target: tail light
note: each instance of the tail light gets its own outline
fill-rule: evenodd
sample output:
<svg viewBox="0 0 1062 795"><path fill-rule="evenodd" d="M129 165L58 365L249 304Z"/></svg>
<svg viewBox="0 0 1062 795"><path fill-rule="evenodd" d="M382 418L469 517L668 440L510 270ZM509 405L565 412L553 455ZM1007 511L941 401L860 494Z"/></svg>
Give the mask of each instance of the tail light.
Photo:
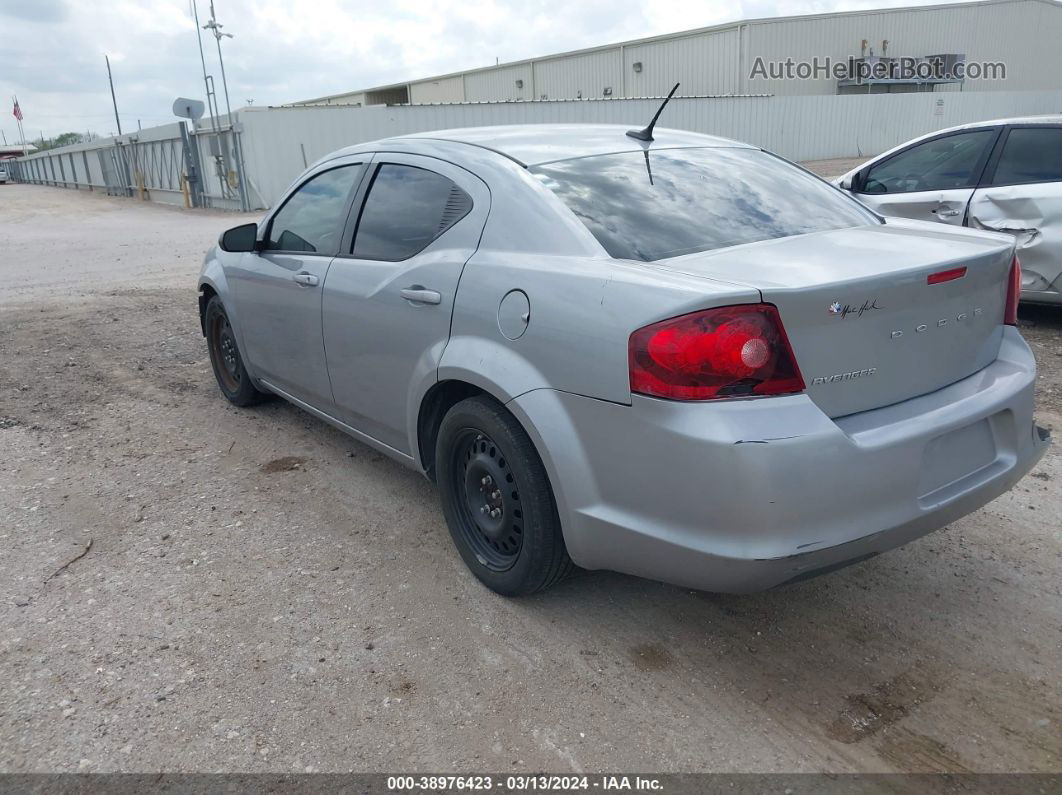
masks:
<svg viewBox="0 0 1062 795"><path fill-rule="evenodd" d="M1017 325L1017 314L1021 291L1021 269L1018 257L1015 255L1012 262L1008 284L1008 289L1004 313L1004 324L1009 325Z"/></svg>
<svg viewBox="0 0 1062 795"><path fill-rule="evenodd" d="M685 315L649 325L634 332L628 340L631 392L677 400L701 400L783 394L803 391L805 386L776 308L768 303L717 308Z"/></svg>

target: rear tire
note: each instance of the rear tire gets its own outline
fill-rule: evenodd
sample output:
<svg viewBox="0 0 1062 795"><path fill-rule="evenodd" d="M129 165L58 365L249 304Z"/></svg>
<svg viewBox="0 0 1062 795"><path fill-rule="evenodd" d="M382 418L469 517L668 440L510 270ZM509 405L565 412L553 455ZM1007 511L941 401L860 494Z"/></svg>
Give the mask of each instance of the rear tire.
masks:
<svg viewBox="0 0 1062 795"><path fill-rule="evenodd" d="M246 407L262 402L269 396L257 389L243 364L234 333L230 324L221 299L215 295L210 298L204 314L204 324L211 363L219 387L226 399L237 406Z"/></svg>
<svg viewBox="0 0 1062 795"><path fill-rule="evenodd" d="M456 547L467 566L485 585L503 596L523 596L548 588L575 569L564 544L559 517L545 468L527 433L506 409L489 397L477 396L459 402L446 413L441 424L435 451L435 465L445 518Z"/></svg>

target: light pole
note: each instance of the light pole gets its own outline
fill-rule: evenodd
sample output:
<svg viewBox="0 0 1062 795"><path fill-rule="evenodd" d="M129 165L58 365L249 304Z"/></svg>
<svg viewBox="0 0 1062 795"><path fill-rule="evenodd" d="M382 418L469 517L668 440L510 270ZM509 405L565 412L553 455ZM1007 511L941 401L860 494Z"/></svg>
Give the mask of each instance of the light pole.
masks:
<svg viewBox="0 0 1062 795"><path fill-rule="evenodd" d="M233 139L237 163L241 210L245 211L249 210L249 204L247 196L244 164L241 141L233 120L221 47L221 41L222 37L233 38L233 34L221 32L223 25L217 24L213 0L211 0L210 7L211 20L201 27L212 32L216 40L221 74L229 124Z"/></svg>
<svg viewBox="0 0 1062 795"><path fill-rule="evenodd" d="M119 136L122 135L120 120L117 108L114 86L109 60L109 56L105 55L110 91L112 98L112 102L114 109L115 118Z"/></svg>

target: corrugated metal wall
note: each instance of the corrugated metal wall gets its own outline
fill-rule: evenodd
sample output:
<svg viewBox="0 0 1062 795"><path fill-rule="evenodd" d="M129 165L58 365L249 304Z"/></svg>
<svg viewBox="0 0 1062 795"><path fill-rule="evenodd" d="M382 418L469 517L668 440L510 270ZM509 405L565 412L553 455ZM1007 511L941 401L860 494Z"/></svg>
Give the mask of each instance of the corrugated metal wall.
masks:
<svg viewBox="0 0 1062 795"><path fill-rule="evenodd" d="M945 53L965 53L968 62L1005 62L1008 76L1005 81L968 80L962 85L940 85L937 91L954 92L1046 90L1059 87L1062 68L1062 4L1048 0L998 0L994 2L881 10L740 22L693 34L681 33L649 41L631 42L412 82L409 102L496 101L601 97L609 87L613 98L661 96L676 82L682 82L681 95L769 93L779 95L837 94L837 81L832 75L809 80L751 77L758 57L765 62L794 61L844 62L862 54L861 41L882 56L882 42L888 40L888 56L917 57ZM330 104L349 103L353 94L329 99ZM367 97L367 105L384 101L385 95ZM517 79L525 82L522 91L514 87Z"/></svg>
<svg viewBox="0 0 1062 795"><path fill-rule="evenodd" d="M1001 61L1006 63L1008 80L997 82L967 80L962 92L1059 88L1062 71L1062 6L1029 0L1022 2L870 12L759 23L748 26L749 46L745 75L750 72L757 56L770 60L791 57L796 61L829 56L837 60L860 55L862 38L880 56L882 41L888 40L888 56L920 56L950 52L966 53L967 61ZM807 81L751 79L740 90L754 93L795 94L836 94L836 81L830 78Z"/></svg>
<svg viewBox="0 0 1062 795"><path fill-rule="evenodd" d="M674 98L663 117L662 126L713 134L752 143L796 161L837 157L869 157L923 133L962 123L1012 116L1062 112L1062 88L1051 91L759 97ZM645 124L660 104L657 98L391 106L310 106L290 108L253 108L240 111L250 200L262 209L273 203L299 173L321 157L344 146L414 132L483 125L561 123L615 123L631 127ZM133 172L139 171L152 200L179 203L180 164L171 145L179 131L175 124L141 131L134 136L123 136L119 148L113 138L18 158L16 177L58 186L103 188L136 186L135 173L128 179L105 174L120 147ZM198 147L211 206L237 207L230 141L222 144L226 158L212 159L209 130L202 128L193 145Z"/></svg>
<svg viewBox="0 0 1062 795"><path fill-rule="evenodd" d="M539 99L597 98L604 97L604 88L611 88L614 96L621 96L621 86L623 73L621 55L619 49L615 49L552 60L535 61L534 66L534 83L535 97Z"/></svg>
<svg viewBox="0 0 1062 795"><path fill-rule="evenodd" d="M489 101L515 101L536 99L537 97L533 92L532 64L526 63L508 67L502 67L488 71L466 74L464 80L465 99L470 102ZM522 85L518 86L516 81L520 81Z"/></svg>
<svg viewBox="0 0 1062 795"><path fill-rule="evenodd" d="M464 80L462 76L410 83L409 90L409 101L414 104L443 103L462 102L466 100L464 85Z"/></svg>
<svg viewBox="0 0 1062 795"><path fill-rule="evenodd" d="M715 134L760 145L793 160L873 155L922 133L961 123L1010 116L1062 112L1062 90L1049 91L887 95L690 98L672 100L663 118L662 126ZM247 164L254 189L268 203L274 201L304 168L303 151L307 164L343 146L396 135L439 129L500 124L586 122L644 125L659 105L658 100L620 100L537 102L419 106L257 108L241 111Z"/></svg>
<svg viewBox="0 0 1062 795"><path fill-rule="evenodd" d="M626 97L652 97L666 95L676 82L681 82L681 93L691 95L742 93L740 68L741 31L735 29L624 47ZM635 71L635 63L641 63L640 71Z"/></svg>

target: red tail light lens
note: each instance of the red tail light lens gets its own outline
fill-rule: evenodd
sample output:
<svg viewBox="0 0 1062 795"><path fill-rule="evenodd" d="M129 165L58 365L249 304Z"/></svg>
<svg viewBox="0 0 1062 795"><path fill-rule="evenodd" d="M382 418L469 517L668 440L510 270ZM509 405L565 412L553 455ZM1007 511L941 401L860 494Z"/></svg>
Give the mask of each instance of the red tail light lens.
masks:
<svg viewBox="0 0 1062 795"><path fill-rule="evenodd" d="M943 283L961 278L965 276L968 270L966 266L960 267L934 273L927 276L927 284L931 285Z"/></svg>
<svg viewBox="0 0 1062 795"><path fill-rule="evenodd" d="M1021 290L1021 269L1018 257L1015 255L1012 263L1008 285L1008 291L1005 305L1004 318L1003 322L1007 325L1017 325L1017 313Z"/></svg>
<svg viewBox="0 0 1062 795"><path fill-rule="evenodd" d="M804 391L805 385L777 311L773 305L761 304L716 308L677 317L638 329L628 340L631 392L677 400L701 400L783 394Z"/></svg>

